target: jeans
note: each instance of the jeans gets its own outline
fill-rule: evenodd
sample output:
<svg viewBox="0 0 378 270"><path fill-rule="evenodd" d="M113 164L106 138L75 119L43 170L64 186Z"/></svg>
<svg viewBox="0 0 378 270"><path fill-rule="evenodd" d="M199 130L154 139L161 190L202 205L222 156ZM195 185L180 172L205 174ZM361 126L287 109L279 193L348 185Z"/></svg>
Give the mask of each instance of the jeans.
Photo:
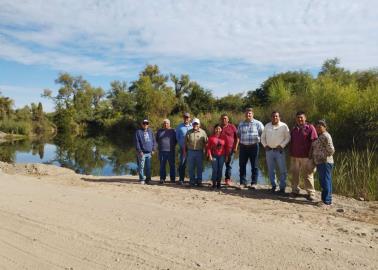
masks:
<svg viewBox="0 0 378 270"><path fill-rule="evenodd" d="M322 163L317 165L317 169L318 171L320 184L322 189L321 193L321 197L322 201L326 204L331 204L332 202L332 176L333 164L331 163Z"/></svg>
<svg viewBox="0 0 378 270"><path fill-rule="evenodd" d="M179 152L179 168L178 166L179 180L181 182L183 182L185 177L185 173L187 157L183 155L183 149L180 145Z"/></svg>
<svg viewBox="0 0 378 270"><path fill-rule="evenodd" d="M278 176L277 168L278 168L279 174L279 186L280 190L284 190L286 186L287 170L285 156L285 152L282 150L274 149L276 150L271 149L273 150L267 150L266 153L266 159L269 177L272 187L276 187L276 183L275 179L276 173L276 171Z"/></svg>
<svg viewBox="0 0 378 270"><path fill-rule="evenodd" d="M229 156L228 161L225 162L226 169L225 170L225 179L231 179L232 160L233 152L230 152Z"/></svg>
<svg viewBox="0 0 378 270"><path fill-rule="evenodd" d="M240 184L245 184L247 183L246 178L246 166L249 159L251 163L251 174L252 172L251 180L251 184L257 184L258 172L258 161L259 145L257 142L256 144L248 146L240 144L239 162L240 176Z"/></svg>
<svg viewBox="0 0 378 270"><path fill-rule="evenodd" d="M202 183L203 157L203 151L201 150L188 150L187 157L188 163L189 177L190 181L189 184L191 185L200 184ZM195 177L195 169L197 173Z"/></svg>
<svg viewBox="0 0 378 270"><path fill-rule="evenodd" d="M165 180L166 178L166 164L168 160L170 171L170 179L171 181L175 181L175 151L159 151L160 171L160 178L161 180Z"/></svg>
<svg viewBox="0 0 378 270"><path fill-rule="evenodd" d="M138 170L139 176L139 180L142 181L146 180L147 181L151 180L151 157L152 157L151 153L144 153L142 156L138 155L137 158ZM146 179L145 177L146 175Z"/></svg>
<svg viewBox="0 0 378 270"><path fill-rule="evenodd" d="M212 164L212 177L211 177L213 184L217 183L220 184L221 182L223 166L225 158L225 156L223 155L219 156L215 155L213 155Z"/></svg>

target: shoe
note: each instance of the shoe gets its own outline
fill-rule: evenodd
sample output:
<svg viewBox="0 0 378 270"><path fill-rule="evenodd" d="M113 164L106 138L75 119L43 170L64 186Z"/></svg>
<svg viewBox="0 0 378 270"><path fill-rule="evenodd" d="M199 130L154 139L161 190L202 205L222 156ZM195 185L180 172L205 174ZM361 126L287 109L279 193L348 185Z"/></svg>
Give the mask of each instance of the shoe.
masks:
<svg viewBox="0 0 378 270"><path fill-rule="evenodd" d="M175 179L171 179L170 181L171 183L175 183L176 182Z"/></svg>
<svg viewBox="0 0 378 270"><path fill-rule="evenodd" d="M257 186L257 184L251 184L250 189L255 190L256 190Z"/></svg>
<svg viewBox="0 0 378 270"><path fill-rule="evenodd" d="M225 185L230 186L231 186L231 179L225 179Z"/></svg>
<svg viewBox="0 0 378 270"><path fill-rule="evenodd" d="M202 183L198 183L197 186L199 187L203 187L203 184Z"/></svg>
<svg viewBox="0 0 378 270"><path fill-rule="evenodd" d="M323 202L324 201L318 201L316 205L321 208L326 209L326 210L331 208L332 207L332 203L328 204Z"/></svg>
<svg viewBox="0 0 378 270"><path fill-rule="evenodd" d="M221 189L221 184L219 183L217 183L216 186L217 189Z"/></svg>
<svg viewBox="0 0 378 270"><path fill-rule="evenodd" d="M272 186L271 188L271 192L274 193L276 192L276 186Z"/></svg>
<svg viewBox="0 0 378 270"><path fill-rule="evenodd" d="M164 184L165 182L162 178L159 182L159 184Z"/></svg>
<svg viewBox="0 0 378 270"><path fill-rule="evenodd" d="M315 201L316 199L314 194L310 194L307 196L307 200L311 202Z"/></svg>
<svg viewBox="0 0 378 270"><path fill-rule="evenodd" d="M285 188L280 188L278 192L278 194L285 194Z"/></svg>
<svg viewBox="0 0 378 270"><path fill-rule="evenodd" d="M176 183L179 185L184 185L184 181L181 181L181 180Z"/></svg>
<svg viewBox="0 0 378 270"><path fill-rule="evenodd" d="M291 192L290 195L291 197L295 198L299 196L299 193L295 192Z"/></svg>
<svg viewBox="0 0 378 270"><path fill-rule="evenodd" d="M145 185L145 181L141 180L143 181L140 181L141 186L142 185Z"/></svg>

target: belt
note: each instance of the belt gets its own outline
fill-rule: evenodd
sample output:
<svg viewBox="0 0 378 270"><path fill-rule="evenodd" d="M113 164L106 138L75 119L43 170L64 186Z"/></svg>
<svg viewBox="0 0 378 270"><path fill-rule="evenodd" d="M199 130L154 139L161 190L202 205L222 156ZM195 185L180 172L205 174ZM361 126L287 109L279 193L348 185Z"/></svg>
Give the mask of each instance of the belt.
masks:
<svg viewBox="0 0 378 270"><path fill-rule="evenodd" d="M268 146L267 147L267 151L281 151L284 149L281 148L277 148L279 147L275 148L272 148Z"/></svg>
<svg viewBox="0 0 378 270"><path fill-rule="evenodd" d="M239 144L242 146L248 148L249 147L253 147L257 145L259 143L256 143L248 145L243 144Z"/></svg>

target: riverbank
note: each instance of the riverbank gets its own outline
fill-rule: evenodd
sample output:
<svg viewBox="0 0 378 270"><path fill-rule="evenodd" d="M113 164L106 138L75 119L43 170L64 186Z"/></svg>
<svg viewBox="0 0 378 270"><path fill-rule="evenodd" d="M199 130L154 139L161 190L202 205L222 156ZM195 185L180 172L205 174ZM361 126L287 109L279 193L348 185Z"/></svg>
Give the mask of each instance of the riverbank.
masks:
<svg viewBox="0 0 378 270"><path fill-rule="evenodd" d="M147 186L139 185L135 177L99 177L78 175L68 169L42 164L14 165L0 162L0 268L9 269L253 269L378 269L378 203L360 201L335 195L333 208L327 210L310 203L301 197L295 199L269 194L264 186L255 191L227 188L218 193L207 188L190 189L170 184L162 186L156 184Z"/></svg>

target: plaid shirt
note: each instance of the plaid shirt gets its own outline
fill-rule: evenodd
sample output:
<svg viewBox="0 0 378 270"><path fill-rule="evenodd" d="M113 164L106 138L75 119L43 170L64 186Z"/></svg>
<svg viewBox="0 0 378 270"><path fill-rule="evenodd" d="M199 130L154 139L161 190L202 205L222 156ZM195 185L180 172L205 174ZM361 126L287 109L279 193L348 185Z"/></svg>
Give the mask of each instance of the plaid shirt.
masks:
<svg viewBox="0 0 378 270"><path fill-rule="evenodd" d="M240 140L240 143L244 145L250 145L255 144L260 142L260 138L263 130L264 130L264 128L263 124L259 121L255 119L254 118L251 122L243 121L239 124L237 133Z"/></svg>

